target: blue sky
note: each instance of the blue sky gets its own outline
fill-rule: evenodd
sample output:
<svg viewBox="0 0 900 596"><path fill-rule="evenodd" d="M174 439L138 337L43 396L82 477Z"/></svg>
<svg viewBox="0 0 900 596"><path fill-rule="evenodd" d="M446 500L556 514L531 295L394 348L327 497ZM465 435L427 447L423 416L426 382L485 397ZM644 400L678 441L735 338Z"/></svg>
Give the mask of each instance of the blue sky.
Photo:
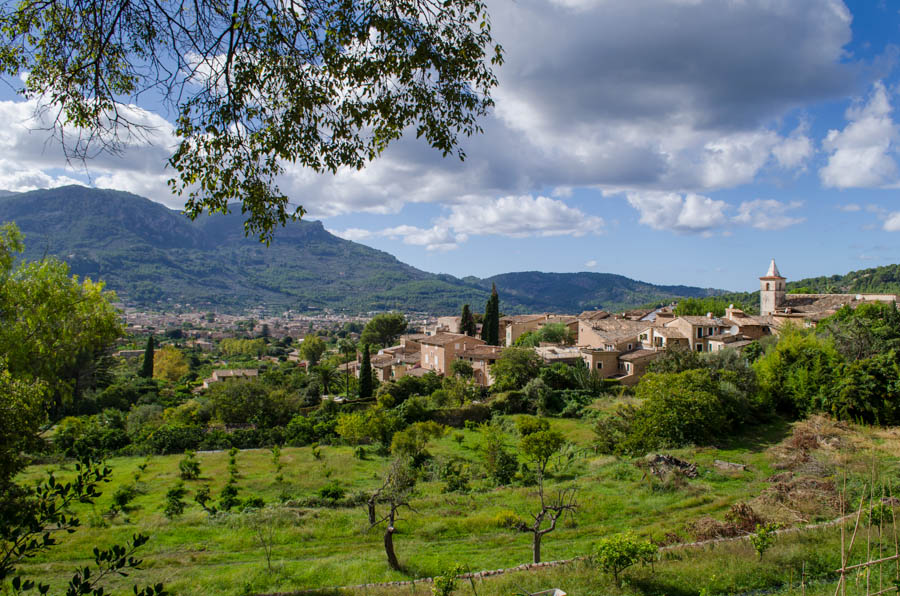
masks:
<svg viewBox="0 0 900 596"><path fill-rule="evenodd" d="M900 261L900 3L884 0L489 0L496 37L507 51L493 114L483 121L484 135L465 140L466 162L445 159L411 137L400 140L366 170L324 177L291 167L280 184L333 233L394 254L401 260L428 271L481 276L520 270L613 272L656 283L677 283L741 290L755 289L771 257L789 279L844 272ZM0 134L0 189L25 190L79 181L134 192L177 208L177 200L168 195L164 165L172 142L171 125L148 104L135 114L157 130L149 139L136 139L122 156L101 156L89 163L90 173L67 167L59 152L36 127L34 104L6 95L0 103L0 115L9 125Z"/></svg>

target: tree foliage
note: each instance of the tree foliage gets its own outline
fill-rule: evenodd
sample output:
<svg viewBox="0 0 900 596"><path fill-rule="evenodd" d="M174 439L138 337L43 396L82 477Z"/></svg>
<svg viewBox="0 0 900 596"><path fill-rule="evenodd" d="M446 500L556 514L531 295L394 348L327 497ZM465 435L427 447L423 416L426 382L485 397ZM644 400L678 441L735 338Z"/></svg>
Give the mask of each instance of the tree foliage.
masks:
<svg viewBox="0 0 900 596"><path fill-rule="evenodd" d="M303 339L299 347L298 351L301 358L308 361L312 366L316 365L326 349L326 343L319 337L312 334L307 334Z"/></svg>
<svg viewBox="0 0 900 596"><path fill-rule="evenodd" d="M155 352L153 362L154 372L153 374L154 378L172 382L176 382L189 372L189 367L183 353L178 349L173 346L166 345Z"/></svg>
<svg viewBox="0 0 900 596"><path fill-rule="evenodd" d="M359 372L359 398L368 398L372 396L373 390L373 384L372 371L369 350L369 344L365 343L362 349L361 360Z"/></svg>
<svg viewBox="0 0 900 596"><path fill-rule="evenodd" d="M494 381L491 389L496 392L521 389L532 379L538 376L541 365L540 357L531 348L510 347L503 350L500 356L491 367L490 371Z"/></svg>
<svg viewBox="0 0 900 596"><path fill-rule="evenodd" d="M0 229L0 354L4 354L10 375L26 382L43 381L55 406L82 396L83 392L94 384L97 363L123 331L117 310L112 305L116 295L103 290L103 284L69 275L69 269L65 263L49 257L37 262L15 262L15 258L24 248L21 234L14 224L4 224Z"/></svg>
<svg viewBox="0 0 900 596"><path fill-rule="evenodd" d="M148 338L143 357L141 371L140 369L139 376L149 379L153 377L154 357L154 339L151 334Z"/></svg>
<svg viewBox="0 0 900 596"><path fill-rule="evenodd" d="M246 231L268 241L274 226L304 213L301 206L293 210L275 182L291 162L318 172L363 167L408 129L440 152L464 157L458 139L481 131L476 121L492 107L490 91L498 82L491 68L502 63L502 50L494 42L485 5L478 0L420 0L395 4L361 0L346 2L273 4L262 0L242 0L224 8L217 2L198 0L187 11L180 2L70 0L5 4L0 14L0 71L15 78L28 72L18 93L39 99L44 121L55 128L70 156L85 158L100 150L116 151L144 136L159 135L148 127L148 115L128 104L153 91L177 118L174 134L177 146L168 163L176 174L169 186L187 198L185 211L191 218L206 212L228 212L230 202L241 201Z"/></svg>
<svg viewBox="0 0 900 596"><path fill-rule="evenodd" d="M486 304L482 325L481 339L485 341L488 345L499 345L499 298L495 284L492 284L492 292Z"/></svg>
<svg viewBox="0 0 900 596"><path fill-rule="evenodd" d="M408 324L406 317L401 313L397 312L378 314L370 320L366 325L360 337L360 342L367 344L384 347L392 346L397 339L406 331Z"/></svg>
<svg viewBox="0 0 900 596"><path fill-rule="evenodd" d="M477 327L473 314L471 311L469 304L464 304L461 312L460 333L473 337L476 335Z"/></svg>

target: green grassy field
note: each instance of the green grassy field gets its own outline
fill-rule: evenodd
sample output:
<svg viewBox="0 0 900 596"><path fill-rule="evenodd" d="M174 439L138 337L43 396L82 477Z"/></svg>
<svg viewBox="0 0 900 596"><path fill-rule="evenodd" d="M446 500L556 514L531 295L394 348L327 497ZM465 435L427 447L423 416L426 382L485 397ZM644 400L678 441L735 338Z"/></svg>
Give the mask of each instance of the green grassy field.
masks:
<svg viewBox="0 0 900 596"><path fill-rule="evenodd" d="M75 566L89 563L92 546L122 542L140 531L152 538L140 551L145 569L110 585L119 588L135 583L164 582L173 593L193 595L280 592L429 577L457 563L473 570L507 568L531 561L530 536L496 524L498 513L510 511L526 520L536 504L536 487L493 488L483 479L474 480L469 494L442 493L442 482L420 482L413 512L404 512L394 543L404 572L388 570L380 530L368 530L365 508L286 508L275 532L271 571L267 568L263 550L241 514L210 516L192 501L197 488L207 484L215 497L227 481L227 452L200 453L201 478L186 482L189 506L184 515L171 521L162 514L166 491L178 481L178 456L151 457L139 481L140 491L129 512L111 517L106 514L116 487L130 483L144 458L118 458L108 461L114 475L95 504L79 510L84 527L63 539L61 546L20 566L22 573L61 585ZM701 476L683 483L666 483L647 476L632 461L594 454L586 448L569 468L553 470L549 490L576 486L578 514L543 539L543 559L549 561L587 555L600 537L630 529L647 538L692 540L686 526L707 515L721 520L735 502L748 502L769 517L791 523L829 519L836 515L835 503L817 494L782 502L777 497L760 500L760 494L773 494L771 476L792 468L795 478L810 477L823 484L847 474L851 490L859 490L874 461L882 478L900 479L895 457L900 451L900 432L822 428L822 446L805 451L792 448L799 431L783 423L773 423L716 448L679 449L670 453L698 464ZM757 563L749 544L721 546L705 552L667 555L654 569L635 569L623 593L660 594L736 593L788 584L782 576L805 561L825 570L837 555L835 530L781 540L766 562ZM377 488L388 459L370 455L364 461L354 457L352 448L323 446L318 461L309 448L285 448L282 455L284 482L278 483L269 450L248 450L238 453L240 497L260 496L268 503L277 503L282 492L296 499L310 496L333 479L350 493ZM573 565L485 580L478 595L513 594L519 589L562 587L571 594L601 594L616 589L591 566ZM478 432L463 430L451 432L428 447L435 458L454 455L466 459L475 473L481 468ZM588 448L593 434L587 421L555 419L550 422L580 447ZM71 473L71 465L31 466L24 475L31 481L53 470L60 478ZM716 459L748 465L744 472L720 472L712 465ZM465 435L461 445L452 438L454 432ZM395 593L426 593L406 588ZM472 591L461 584L459 594Z"/></svg>

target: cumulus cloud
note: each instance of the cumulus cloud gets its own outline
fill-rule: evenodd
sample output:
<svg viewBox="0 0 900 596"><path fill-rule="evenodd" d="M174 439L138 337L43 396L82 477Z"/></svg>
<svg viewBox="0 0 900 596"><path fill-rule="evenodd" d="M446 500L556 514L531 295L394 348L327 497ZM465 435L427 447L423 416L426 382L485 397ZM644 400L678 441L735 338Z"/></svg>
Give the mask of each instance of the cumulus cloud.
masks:
<svg viewBox="0 0 900 596"><path fill-rule="evenodd" d="M493 234L512 237L573 235L580 236L590 233L599 233L605 225L602 218L588 215L578 209L570 207L561 201L542 196L523 195L502 197L488 202L479 201L453 206L450 215L439 220L440 225L471 235L488 235Z"/></svg>
<svg viewBox="0 0 900 596"><path fill-rule="evenodd" d="M860 205L853 203L848 203L850 204L841 205L837 207L840 210L846 212L858 212L862 210L862 208Z"/></svg>
<svg viewBox="0 0 900 596"><path fill-rule="evenodd" d="M803 222L806 218L789 215L789 211L797 209L802 206L802 202L797 201L785 203L769 199L758 199L756 200L742 202L738 209L738 215L734 217L734 221L757 229L768 230L780 230Z"/></svg>
<svg viewBox="0 0 900 596"><path fill-rule="evenodd" d="M371 231L359 228L349 228L344 230L329 230L329 232L343 239L357 242L373 236Z"/></svg>
<svg viewBox="0 0 900 596"><path fill-rule="evenodd" d="M392 238L401 238L405 244L423 246L430 251L446 251L458 248L460 242L465 242L468 237L464 234L458 234L447 228L437 226L427 229L406 225L381 230L380 234Z"/></svg>
<svg viewBox="0 0 900 596"><path fill-rule="evenodd" d="M886 218L883 225L883 229L886 231L895 232L900 231L900 212L893 212Z"/></svg>
<svg viewBox="0 0 900 596"><path fill-rule="evenodd" d="M830 130L823 144L824 149L830 153L827 164L820 170L819 174L823 184L828 187L842 188L861 187L882 187L896 184L898 180L898 168L895 159L899 131L891 116L892 108L887 90L881 81L875 83L872 93L865 104L858 102L849 108L845 114L849 124L842 130Z"/></svg>
<svg viewBox="0 0 900 596"><path fill-rule="evenodd" d="M541 196L524 195L503 197L495 200L472 201L450 207L448 215L436 219L431 228L403 225L376 231L353 228L333 233L346 239L359 240L375 236L402 240L406 244L423 246L430 250L446 251L454 249L468 240L470 236L485 236L494 235L516 238L557 236L568 235L576 237L602 233L605 224L602 218L589 215L579 209L568 206L563 201Z"/></svg>
<svg viewBox="0 0 900 596"><path fill-rule="evenodd" d="M585 267L590 269L595 268L599 265L597 261L592 259L592 260L587 261L584 265Z"/></svg>
<svg viewBox="0 0 900 596"><path fill-rule="evenodd" d="M627 192L627 202L640 212L640 223L659 230L669 230L681 233L703 233L712 231L725 225L728 219L724 212L728 203L692 193L687 194L656 192Z"/></svg>

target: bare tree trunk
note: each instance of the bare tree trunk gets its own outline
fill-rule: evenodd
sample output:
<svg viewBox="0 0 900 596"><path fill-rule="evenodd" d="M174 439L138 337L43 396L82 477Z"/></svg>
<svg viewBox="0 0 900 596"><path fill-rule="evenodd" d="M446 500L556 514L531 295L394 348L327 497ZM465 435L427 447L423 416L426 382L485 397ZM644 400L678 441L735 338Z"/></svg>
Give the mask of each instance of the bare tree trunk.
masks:
<svg viewBox="0 0 900 596"><path fill-rule="evenodd" d="M398 571L400 570L400 566L394 551L393 540L393 533L396 531L392 525L388 525L385 532L384 539L384 545L390 568Z"/></svg>
<svg viewBox="0 0 900 596"><path fill-rule="evenodd" d="M376 523L376 504L374 496L367 502L368 519L370 526L374 526Z"/></svg>
<svg viewBox="0 0 900 596"><path fill-rule="evenodd" d="M541 544L542 534L539 532L535 532L533 535L533 563L541 563Z"/></svg>

